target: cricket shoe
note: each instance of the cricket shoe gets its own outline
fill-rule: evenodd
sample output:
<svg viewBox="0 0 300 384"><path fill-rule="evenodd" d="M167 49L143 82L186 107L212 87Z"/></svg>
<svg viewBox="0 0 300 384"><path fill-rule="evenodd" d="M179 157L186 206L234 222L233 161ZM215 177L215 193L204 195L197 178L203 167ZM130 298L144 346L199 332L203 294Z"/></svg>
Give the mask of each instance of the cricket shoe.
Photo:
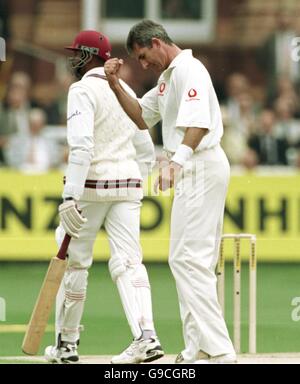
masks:
<svg viewBox="0 0 300 384"><path fill-rule="evenodd" d="M176 358L175 360L175 364L189 364L192 362L185 359L184 358L182 354L183 353L179 353Z"/></svg>
<svg viewBox="0 0 300 384"><path fill-rule="evenodd" d="M124 350L121 354L113 357L111 361L112 364L133 364L146 363L154 361L164 356L164 353L157 337L153 336L148 339L136 339L132 342L128 348Z"/></svg>
<svg viewBox="0 0 300 384"><path fill-rule="evenodd" d="M175 360L175 364L191 364L195 362L195 359L191 360L185 359L182 353L179 353L176 358ZM209 359L209 355L201 351L199 351L197 355L196 360Z"/></svg>
<svg viewBox="0 0 300 384"><path fill-rule="evenodd" d="M54 346L48 346L45 350L45 355L44 355L47 362L51 363L66 364L75 364L79 362L79 358L77 350L77 344L75 343L63 342L62 341L60 347Z"/></svg>
<svg viewBox="0 0 300 384"><path fill-rule="evenodd" d="M208 359L200 359L196 361L195 360L195 364L233 364L237 363L237 357L235 353L231 353L229 354L225 354L217 356L211 357Z"/></svg>

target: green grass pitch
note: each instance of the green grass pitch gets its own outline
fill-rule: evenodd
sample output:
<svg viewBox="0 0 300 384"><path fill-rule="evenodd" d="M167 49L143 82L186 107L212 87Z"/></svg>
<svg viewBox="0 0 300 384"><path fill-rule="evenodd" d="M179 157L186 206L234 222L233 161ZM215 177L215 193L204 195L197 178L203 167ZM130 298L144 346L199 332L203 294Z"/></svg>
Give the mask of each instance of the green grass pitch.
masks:
<svg viewBox="0 0 300 384"><path fill-rule="evenodd" d="M292 311L296 309L292 305L292 300L296 297L300 297L300 264L258 264L257 315L257 349L258 353L293 352L300 352L299 332L300 323L292 319ZM84 355L111 355L119 352L127 346L132 338L118 295L116 287L111 281L106 263L98 263L93 265L90 271L88 293L84 316L82 320L85 329L81 336L80 353ZM0 296L6 300L6 322L0 322L0 356L22 356L21 347L24 331L10 330L8 326L16 324L21 325L27 323L47 268L47 264L15 263L0 263ZM158 335L167 354L177 354L183 347L183 342L175 284L167 264L147 264L152 290L154 316ZM248 284L248 271L247 266L243 266L242 273L242 352L247 352ZM232 333L232 265L226 265L226 318L231 335ZM45 333L40 351L41 354L45 346L53 343L54 339L52 331ZM49 323L54 324L53 314Z"/></svg>

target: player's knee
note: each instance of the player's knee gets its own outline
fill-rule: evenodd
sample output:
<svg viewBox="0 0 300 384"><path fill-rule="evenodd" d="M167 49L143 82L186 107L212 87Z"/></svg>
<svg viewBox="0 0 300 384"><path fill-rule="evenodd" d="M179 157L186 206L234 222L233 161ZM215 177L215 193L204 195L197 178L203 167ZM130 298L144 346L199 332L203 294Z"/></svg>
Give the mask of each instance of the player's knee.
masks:
<svg viewBox="0 0 300 384"><path fill-rule="evenodd" d="M150 285L147 271L145 267L142 263L139 264L131 265L130 270L131 268L131 279L132 285L138 288L140 287L149 288L150 288Z"/></svg>
<svg viewBox="0 0 300 384"><path fill-rule="evenodd" d="M108 264L111 277L114 282L116 282L119 277L126 272L127 269L126 264L126 259L122 257L122 256L118 254L114 254L110 259Z"/></svg>
<svg viewBox="0 0 300 384"><path fill-rule="evenodd" d="M82 270L70 269L66 271L64 283L65 281L65 292L66 298L70 300L71 301L84 301L86 297L86 293L88 281L88 271L86 270Z"/></svg>
<svg viewBox="0 0 300 384"><path fill-rule="evenodd" d="M147 271L145 267L141 262L140 258L136 257L137 258L129 258L123 257L119 254L114 254L111 258L109 262L109 268L111 276L113 281L116 282L118 278L125 274L129 279L134 287L150 287L150 285Z"/></svg>

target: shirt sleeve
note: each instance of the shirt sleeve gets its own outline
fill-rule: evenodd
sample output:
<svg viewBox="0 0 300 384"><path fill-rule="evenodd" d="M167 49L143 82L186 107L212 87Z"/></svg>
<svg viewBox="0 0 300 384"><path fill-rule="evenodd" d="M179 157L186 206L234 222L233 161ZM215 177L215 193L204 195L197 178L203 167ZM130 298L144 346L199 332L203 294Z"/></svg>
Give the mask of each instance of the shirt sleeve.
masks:
<svg viewBox="0 0 300 384"><path fill-rule="evenodd" d="M182 71L179 67L175 76L177 76L176 83L177 84L176 91L176 95L178 102L178 114L176 124L176 129L184 130L188 127L205 128L210 129L211 125L211 118L209 98L210 96L210 78L204 67L201 67L201 65L193 64L189 70Z"/></svg>
<svg viewBox="0 0 300 384"><path fill-rule="evenodd" d="M142 109L142 116L148 128L151 128L157 124L161 119L161 115L160 113L158 104L157 87L154 88L144 95L142 99L138 99L138 101Z"/></svg>
<svg viewBox="0 0 300 384"><path fill-rule="evenodd" d="M71 87L68 97L67 118L67 137L70 151L78 149L90 152L93 150L94 144L94 126L95 104L87 91L81 87Z"/></svg>
<svg viewBox="0 0 300 384"><path fill-rule="evenodd" d="M155 163L155 150L154 145L148 130L143 130L137 129L132 141L134 146L136 150L136 160L139 166L142 175L144 179L151 174L152 169Z"/></svg>

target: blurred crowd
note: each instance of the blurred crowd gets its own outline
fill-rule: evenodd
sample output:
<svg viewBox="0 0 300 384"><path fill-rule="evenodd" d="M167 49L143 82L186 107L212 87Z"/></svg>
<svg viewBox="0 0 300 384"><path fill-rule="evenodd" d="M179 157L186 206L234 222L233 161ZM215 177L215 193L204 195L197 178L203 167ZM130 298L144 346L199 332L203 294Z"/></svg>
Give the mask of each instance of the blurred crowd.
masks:
<svg viewBox="0 0 300 384"><path fill-rule="evenodd" d="M289 19L284 13L279 15L277 27L257 51L257 65L266 80L264 84L253 84L245 74L236 72L227 75L222 85L222 92L218 95L220 100L224 126L224 135L222 143L232 165L242 166L248 169L252 169L258 166L290 166L300 168L300 62L291 59L291 40L298 35L293 29ZM53 168L63 168L67 161L66 122L67 96L69 87L74 80L68 72L64 72L50 84L32 84L30 77L25 72L14 72L4 87L3 96L0 101L0 167L9 167L25 172L46 172ZM139 97L155 85L155 79L141 81L134 68L128 62L123 68L122 77L135 91ZM150 131L156 145L161 146L161 128L159 124ZM204 62L208 67L210 62Z"/></svg>
<svg viewBox="0 0 300 384"><path fill-rule="evenodd" d="M252 85L248 78L242 73L233 73L227 77L225 87L225 96L221 102L221 109L223 118L224 132L222 143L232 165L240 165L250 169L260 165L294 166L300 168L300 97L293 82L286 76L278 77L276 84L274 96L267 98L267 88L264 95L262 88L259 93L257 86ZM31 80L27 74L20 72L15 72L12 76L8 85L4 99L0 104L0 165L17 169L26 172L45 172L52 168L63 167L67 158L66 127L66 106L68 89L73 80L71 76L66 74L53 87L57 90L50 95L49 90L43 91L42 86L37 88L32 96ZM161 128L158 124L151 132L155 145L161 145ZM133 74L129 66L124 68L123 78L134 87ZM137 91L141 94L146 91L146 87Z"/></svg>
<svg viewBox="0 0 300 384"><path fill-rule="evenodd" d="M259 165L273 166L272 165L300 167L300 96L299 92L300 84L300 57L296 60L293 50L293 42L299 35L296 30L289 12L278 12L275 29L257 51L257 65L261 70L265 79L264 87L258 87L250 82L242 73L233 73L226 80L225 99L222 103L222 109L225 132L223 142L223 146L232 164L241 165L251 169Z"/></svg>
<svg viewBox="0 0 300 384"><path fill-rule="evenodd" d="M224 127L223 146L232 165L242 165L247 168L253 168L259 165L295 166L300 168L300 98L293 83L286 77L279 77L276 84L276 97L271 102L265 98L261 94L257 95L257 88L252 86L248 79L242 73L233 73L228 78L226 83L227 97L221 105Z"/></svg>
<svg viewBox="0 0 300 384"><path fill-rule="evenodd" d="M0 166L10 167L24 172L33 173L39 173L46 172L53 168L63 167L67 159L66 126L67 95L69 87L74 80L70 74L66 73L49 87L41 85L34 88L34 93L32 90L32 85L30 77L25 72L15 72L7 85L5 94L0 106Z"/></svg>

